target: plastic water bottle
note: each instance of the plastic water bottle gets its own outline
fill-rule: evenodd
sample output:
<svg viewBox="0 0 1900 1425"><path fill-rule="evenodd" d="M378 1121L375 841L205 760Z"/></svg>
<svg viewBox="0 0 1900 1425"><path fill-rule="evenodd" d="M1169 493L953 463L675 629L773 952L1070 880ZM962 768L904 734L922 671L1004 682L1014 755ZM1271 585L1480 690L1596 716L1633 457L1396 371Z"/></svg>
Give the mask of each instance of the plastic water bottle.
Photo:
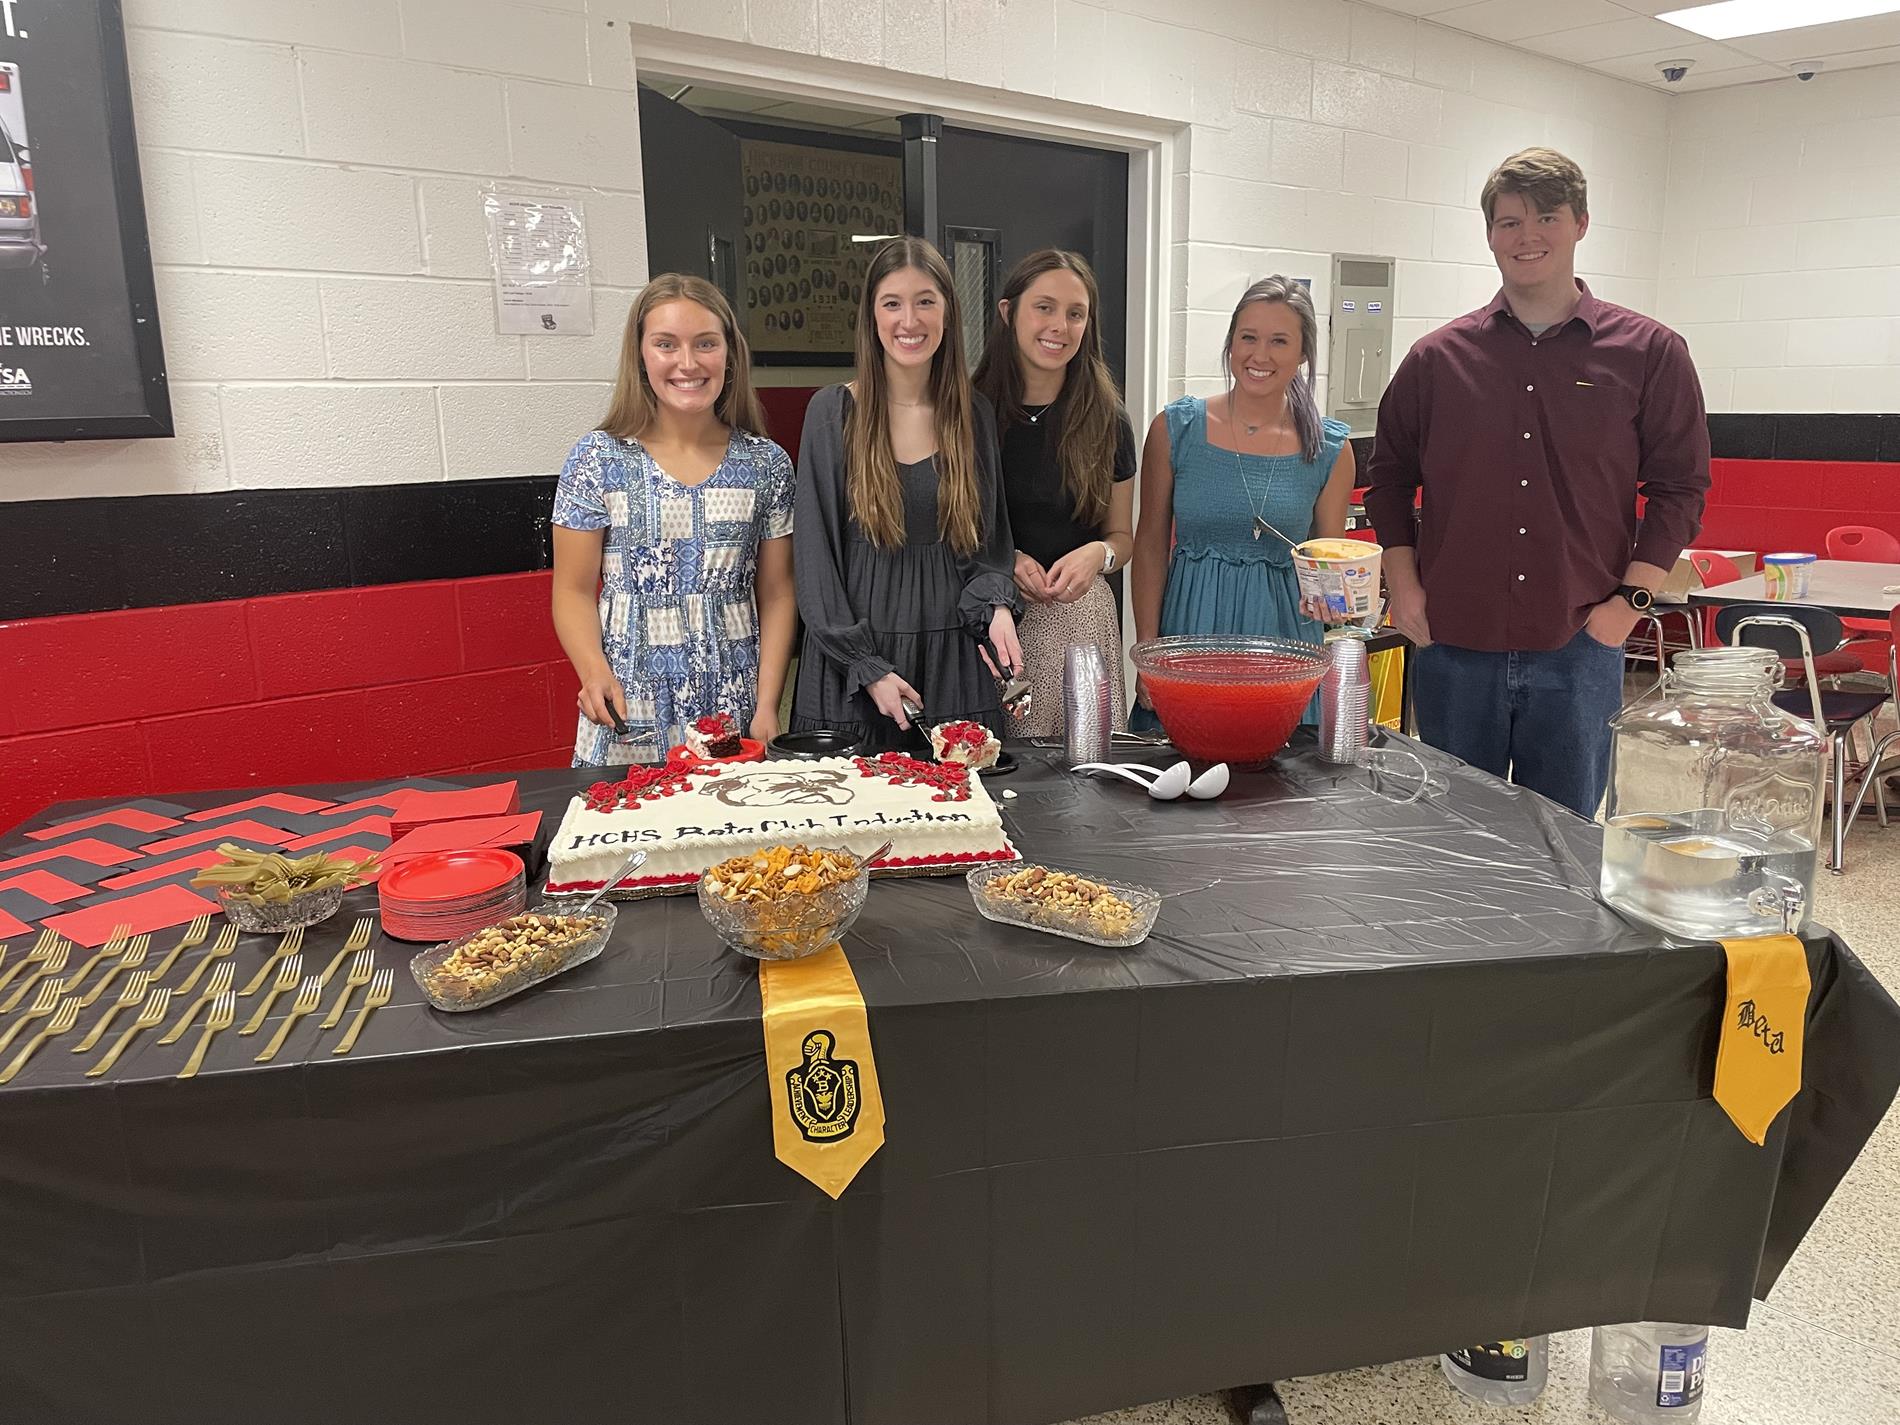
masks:
<svg viewBox="0 0 1900 1425"><path fill-rule="evenodd" d="M1706 1374L1706 1354L1709 1332L1706 1326L1649 1322L1595 1327L1592 1337L1589 1392L1592 1401L1615 1419L1629 1425L1678 1425L1698 1419Z"/></svg>
<svg viewBox="0 0 1900 1425"><path fill-rule="evenodd" d="M1545 1389L1548 1372L1548 1337L1540 1336L1485 1343L1444 1354L1440 1359L1441 1370L1448 1383L1465 1396L1485 1404L1502 1407L1521 1407L1533 1404Z"/></svg>

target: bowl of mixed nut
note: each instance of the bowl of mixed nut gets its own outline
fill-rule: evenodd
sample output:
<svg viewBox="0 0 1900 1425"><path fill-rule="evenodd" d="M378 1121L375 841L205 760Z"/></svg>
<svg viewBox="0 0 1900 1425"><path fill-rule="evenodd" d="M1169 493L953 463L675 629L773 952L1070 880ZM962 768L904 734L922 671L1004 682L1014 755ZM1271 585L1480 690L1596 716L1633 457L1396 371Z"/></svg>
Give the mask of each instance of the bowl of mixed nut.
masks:
<svg viewBox="0 0 1900 1425"><path fill-rule="evenodd" d="M698 902L709 924L728 947L757 959L795 959L815 954L838 940L858 917L868 891L868 864L847 850L799 845L771 847L723 861L704 871L698 884Z"/></svg>
<svg viewBox="0 0 1900 1425"><path fill-rule="evenodd" d="M1159 892L1141 886L1097 880L1035 864L1005 863L972 869L966 879L978 913L993 921L1017 925L1100 946L1123 948L1141 943L1153 927L1162 898Z"/></svg>
<svg viewBox="0 0 1900 1425"><path fill-rule="evenodd" d="M487 1007L597 957L606 945L616 919L615 906L599 902L580 915L542 904L464 937L417 954L411 961L411 972L427 1000L439 1010L458 1012Z"/></svg>

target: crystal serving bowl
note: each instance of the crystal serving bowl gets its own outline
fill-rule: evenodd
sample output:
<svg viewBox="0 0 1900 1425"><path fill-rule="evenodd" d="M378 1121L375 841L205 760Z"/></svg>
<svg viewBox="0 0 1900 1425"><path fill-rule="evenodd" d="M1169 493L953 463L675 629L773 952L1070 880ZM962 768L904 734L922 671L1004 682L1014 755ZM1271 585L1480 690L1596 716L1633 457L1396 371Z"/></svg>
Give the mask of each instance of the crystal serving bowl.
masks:
<svg viewBox="0 0 1900 1425"><path fill-rule="evenodd" d="M1324 676L1327 658L1319 646L1296 641L1247 636L1172 636L1138 643L1130 654L1168 739L1189 758L1237 764L1258 764L1278 754L1291 736Z"/></svg>
<svg viewBox="0 0 1900 1425"><path fill-rule="evenodd" d="M770 901L729 900L708 886L708 873L702 873L696 890L702 914L725 945L741 953L760 960L798 959L814 954L840 939L859 916L867 896L869 880L868 863L858 857L858 872L853 878L809 894L784 894ZM826 848L842 855L854 855L840 848Z"/></svg>

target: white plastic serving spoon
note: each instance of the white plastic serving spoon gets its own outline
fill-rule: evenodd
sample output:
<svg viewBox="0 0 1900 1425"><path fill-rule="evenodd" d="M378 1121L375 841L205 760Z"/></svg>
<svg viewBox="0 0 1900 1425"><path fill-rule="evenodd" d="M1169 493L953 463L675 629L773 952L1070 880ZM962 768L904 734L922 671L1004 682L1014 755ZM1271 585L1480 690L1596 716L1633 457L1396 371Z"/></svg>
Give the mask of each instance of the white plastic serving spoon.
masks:
<svg viewBox="0 0 1900 1425"><path fill-rule="evenodd" d="M1119 776L1145 788L1151 798L1158 800L1175 800L1188 791L1191 778L1191 767L1186 761L1180 761L1165 769L1159 769L1143 764L1120 764L1090 763L1078 764L1070 770L1081 772L1101 771Z"/></svg>
<svg viewBox="0 0 1900 1425"><path fill-rule="evenodd" d="M1186 789L1187 796L1205 800L1217 798L1228 788L1230 781L1230 771L1227 763L1220 763L1214 765L1194 778Z"/></svg>

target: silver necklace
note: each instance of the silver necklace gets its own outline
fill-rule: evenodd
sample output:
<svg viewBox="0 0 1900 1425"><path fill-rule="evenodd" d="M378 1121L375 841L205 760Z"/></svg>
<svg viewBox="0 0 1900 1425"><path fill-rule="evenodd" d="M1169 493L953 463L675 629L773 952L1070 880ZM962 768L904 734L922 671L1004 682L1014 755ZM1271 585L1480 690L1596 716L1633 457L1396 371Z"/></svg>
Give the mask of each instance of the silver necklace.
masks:
<svg viewBox="0 0 1900 1425"><path fill-rule="evenodd" d="M1252 485L1247 476L1242 451L1231 451L1240 482L1253 514L1251 535L1257 542L1265 532L1279 533L1264 517L1264 508L1270 504L1272 487L1276 470L1269 468L1265 492L1260 500L1255 499ZM1261 423L1249 425L1239 420L1235 412L1233 394L1229 392L1229 424L1242 424L1250 438L1261 429Z"/></svg>
<svg viewBox="0 0 1900 1425"><path fill-rule="evenodd" d="M1053 401L1045 404L1033 414L1029 414L1029 409L1026 405L1022 408L1026 419L1031 425L1039 423L1040 419L1050 411L1056 402Z"/></svg>

